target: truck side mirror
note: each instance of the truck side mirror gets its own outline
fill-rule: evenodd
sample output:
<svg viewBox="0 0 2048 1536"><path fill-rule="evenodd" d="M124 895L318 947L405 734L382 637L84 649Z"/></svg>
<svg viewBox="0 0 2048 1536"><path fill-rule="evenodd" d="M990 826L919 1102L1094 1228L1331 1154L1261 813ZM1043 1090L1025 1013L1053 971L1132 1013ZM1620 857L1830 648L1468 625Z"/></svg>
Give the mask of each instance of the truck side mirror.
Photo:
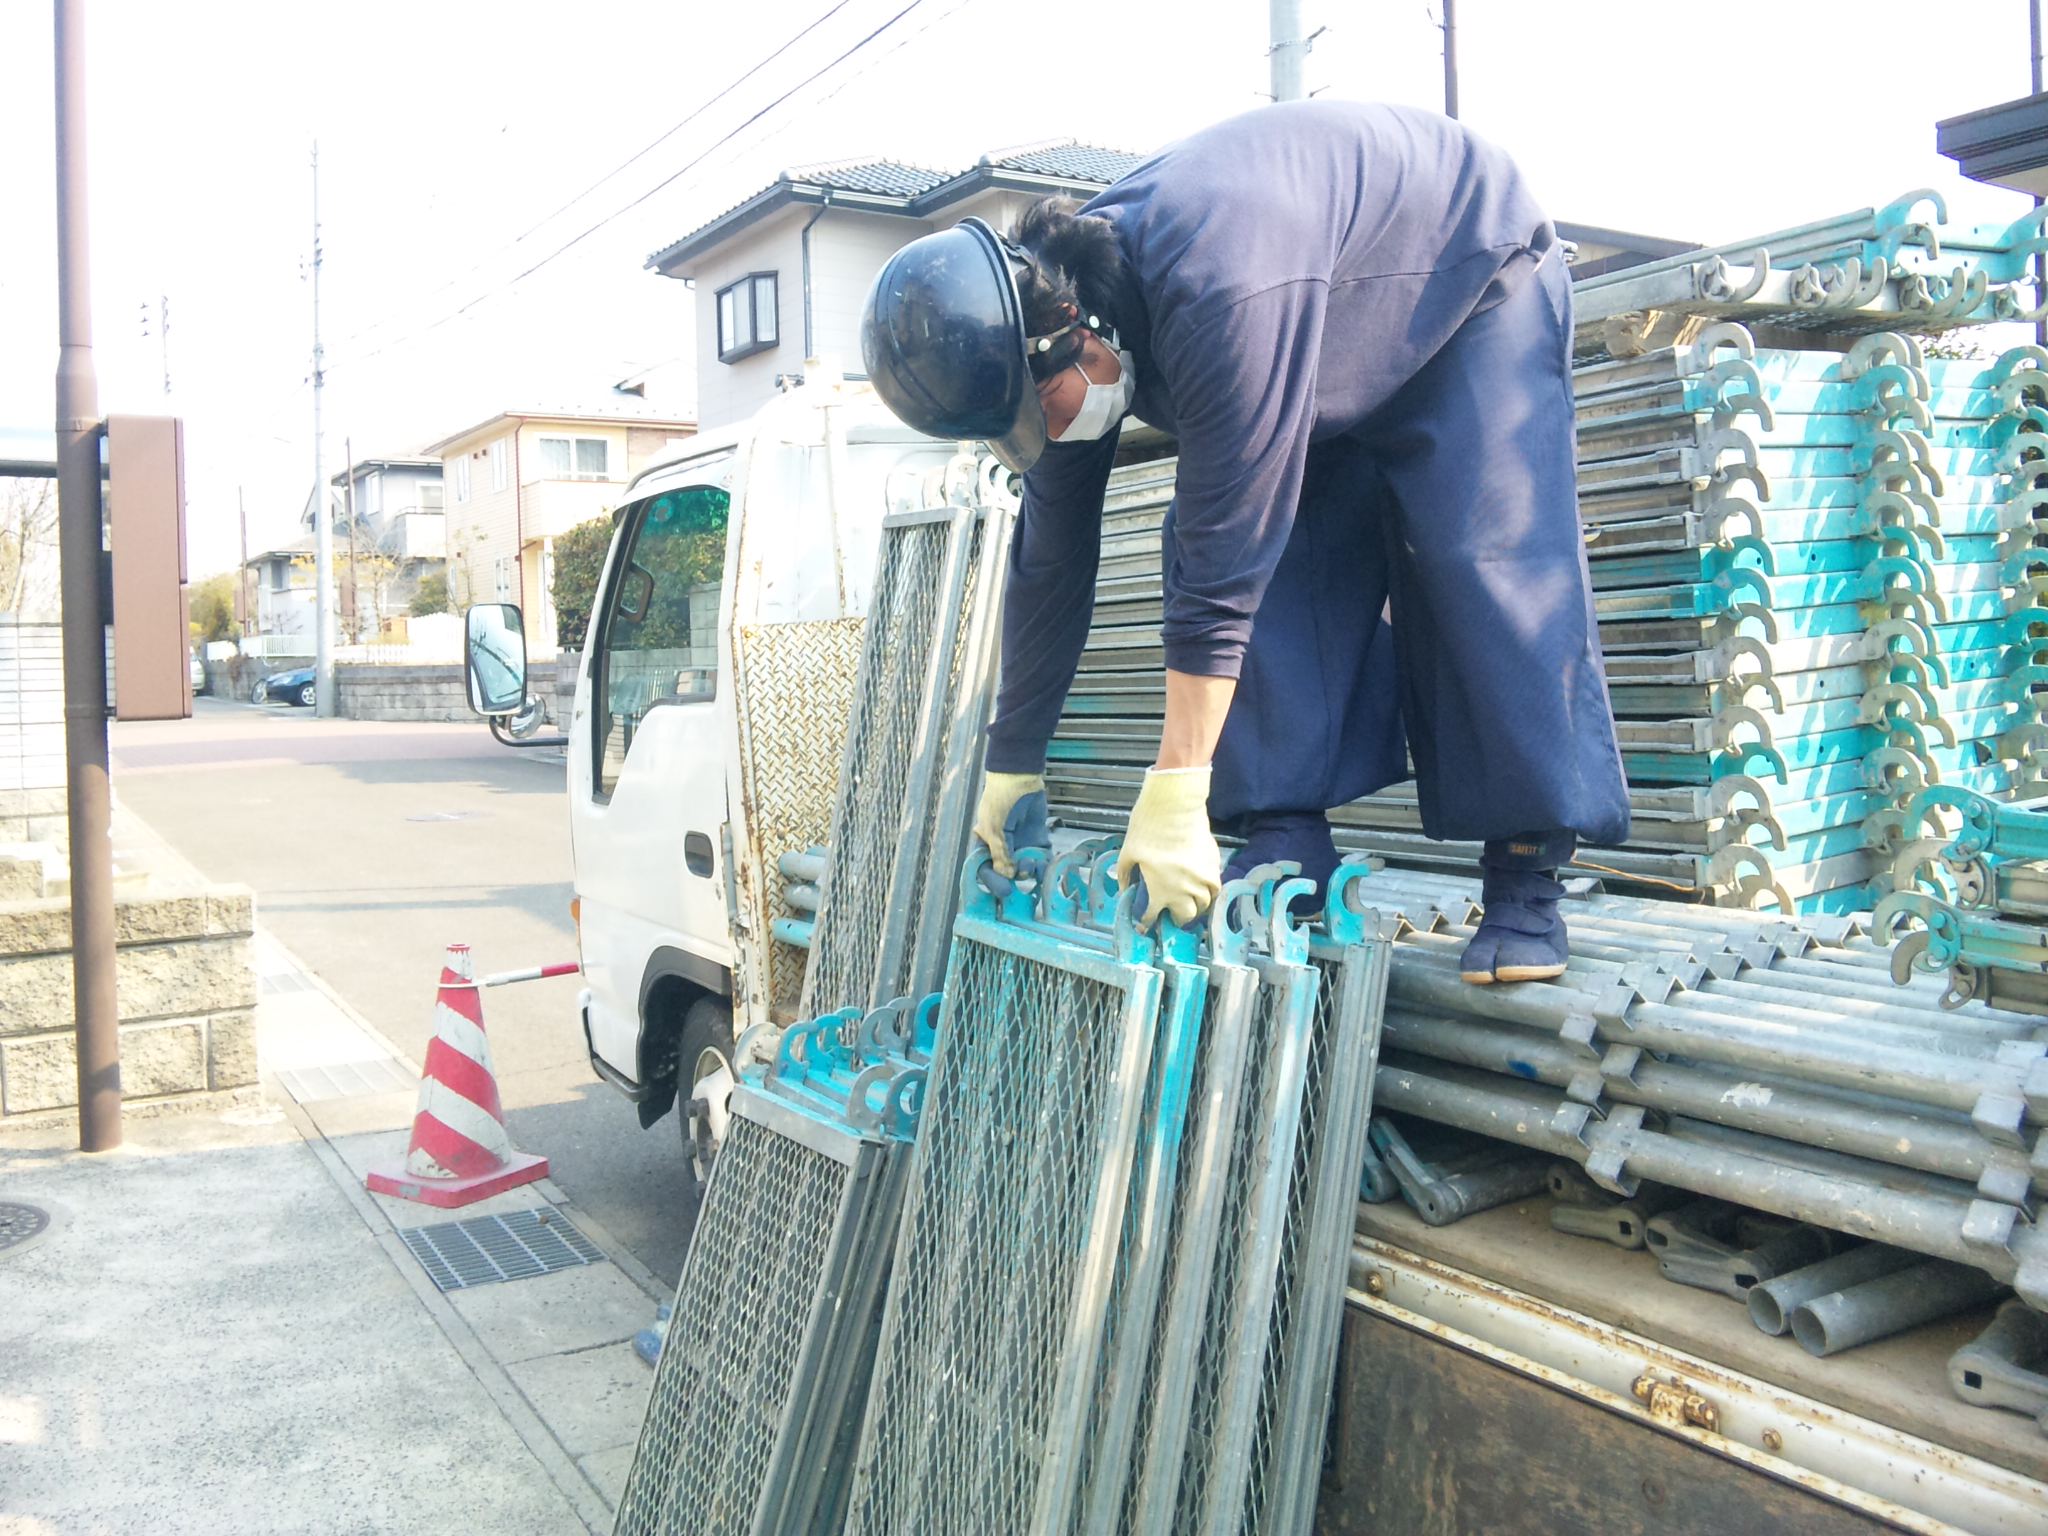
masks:
<svg viewBox="0 0 2048 1536"><path fill-rule="evenodd" d="M477 604L465 612L465 662L470 708L483 717L515 714L526 705L526 655L522 615L518 606L510 604Z"/></svg>

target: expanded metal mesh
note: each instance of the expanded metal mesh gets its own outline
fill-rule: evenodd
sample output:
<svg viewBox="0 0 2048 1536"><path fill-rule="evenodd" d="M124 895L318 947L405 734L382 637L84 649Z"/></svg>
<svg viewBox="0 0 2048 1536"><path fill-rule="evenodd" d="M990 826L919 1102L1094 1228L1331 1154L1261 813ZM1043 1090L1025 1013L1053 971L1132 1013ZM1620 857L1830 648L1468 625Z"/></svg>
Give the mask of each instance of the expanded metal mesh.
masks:
<svg viewBox="0 0 2048 1536"><path fill-rule="evenodd" d="M883 945L892 877L909 828L923 821L908 803L914 751L934 707L927 687L932 651L940 633L948 555L964 516L888 525L883 532L875 585L831 824L828 874L812 940L801 1011L808 1016L875 1002L875 970Z"/></svg>
<svg viewBox="0 0 2048 1536"><path fill-rule="evenodd" d="M1221 1423L1230 1343L1251 1208L1251 1180L1234 1175L1227 1184L1194 1375L1172 1527L1177 1532L1197 1531L1210 1477L1218 1467L1217 1438ZM1276 995L1263 987L1254 1003L1251 1040L1232 1144L1247 1153L1259 1146L1275 1043Z"/></svg>
<svg viewBox="0 0 2048 1536"><path fill-rule="evenodd" d="M854 1167L735 1113L684 1265L643 1428L616 1519L615 1536L711 1536L752 1532L790 1403L804 1391L798 1372L825 1321L863 1187Z"/></svg>
<svg viewBox="0 0 2048 1536"><path fill-rule="evenodd" d="M1355 947L1311 961L1319 978L1303 1092L1302 1113L1281 1243L1280 1284L1266 1348L1243 1517L1237 1528L1250 1536L1301 1536L1309 1528L1322 1449L1349 1250L1348 1238L1359 1180L1384 995L1384 948Z"/></svg>
<svg viewBox="0 0 2048 1536"><path fill-rule="evenodd" d="M975 779L986 720L980 711L963 712L957 707L962 688L980 691L982 680L974 661L989 651L988 637L974 634L984 543L969 530L971 542L965 554L966 571L960 594L960 616L938 706L935 769L920 806L906 808L916 819L902 828L901 855L909 863L908 882L900 886L911 906L899 919L907 955L925 923L950 928L952 897L956 889L962 835L969 814L971 786L951 800L943 792L943 765L962 764L967 779ZM877 991L915 995L939 983L939 974L877 976ZM984 604L983 622L992 627L999 613L999 602ZM946 910L927 913L935 898L945 904ZM934 866L937 857L944 857L945 867ZM958 731L969 739L955 739Z"/></svg>
<svg viewBox="0 0 2048 1536"><path fill-rule="evenodd" d="M1285 1452L1286 1442L1280 1438L1283 1387L1290 1349L1299 1347L1297 1324L1312 1300L1313 1279L1302 1265L1316 1172L1324 1149L1332 1052L1334 1048L1332 994L1338 980L1337 967L1317 962L1319 982L1309 1040L1301 1110L1280 1244L1279 1281L1265 1345L1244 1518L1240 1527L1245 1533L1266 1531L1265 1516L1274 1488L1274 1459Z"/></svg>
<svg viewBox="0 0 2048 1536"><path fill-rule="evenodd" d="M1238 1119L1246 1068L1245 1043L1253 989L1217 967L1206 995L1167 1230L1170 1242L1161 1296L1145 1347L1137 1414L1131 1439L1132 1467L1119 1501L1118 1531L1137 1530L1148 1465L1159 1464L1178 1470L1188 1419L1189 1345L1207 1313L1216 1260L1231 1149L1243 1129ZM1173 1499L1178 1481L1163 1496ZM1211 1125L1212 1114L1228 1123Z"/></svg>
<svg viewBox="0 0 2048 1536"><path fill-rule="evenodd" d="M1087 1400L1108 1297L1091 1260L1120 1215L1111 1204L1124 1186L1114 1151L1134 1134L1132 1049L1148 1045L1158 1003L1103 977L1124 969L1105 964L1086 974L963 935L955 941L938 1048L933 1061L849 1512L848 1536L917 1531L999 1534L1025 1531L1046 1507L1069 1508L1078 1468L1055 1448L1074 1441L1071 1419Z"/></svg>
<svg viewBox="0 0 2048 1536"><path fill-rule="evenodd" d="M768 1018L785 1022L797 1016L808 955L802 950L770 940L774 918L806 915L786 906L775 867L782 853L823 844L830 832L838 774L860 660L865 620L857 618L737 626L733 638L742 826L749 847L733 863L750 968L749 986L759 994Z"/></svg>

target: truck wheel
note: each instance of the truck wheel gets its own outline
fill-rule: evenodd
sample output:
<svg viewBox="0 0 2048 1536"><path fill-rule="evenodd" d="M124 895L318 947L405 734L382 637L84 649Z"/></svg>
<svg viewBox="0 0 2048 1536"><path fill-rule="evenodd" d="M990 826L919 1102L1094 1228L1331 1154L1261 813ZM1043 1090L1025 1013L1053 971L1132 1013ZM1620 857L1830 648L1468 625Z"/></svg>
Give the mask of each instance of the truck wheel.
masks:
<svg viewBox="0 0 2048 1536"><path fill-rule="evenodd" d="M723 1095L733 1080L733 1041L731 1007L725 999L708 996L695 1000L683 1017L676 1048L676 1099L683 1146L695 1194L701 1199L715 1159L725 1118L724 1103L713 1104L699 1096L698 1084ZM723 1073L724 1086L706 1083Z"/></svg>

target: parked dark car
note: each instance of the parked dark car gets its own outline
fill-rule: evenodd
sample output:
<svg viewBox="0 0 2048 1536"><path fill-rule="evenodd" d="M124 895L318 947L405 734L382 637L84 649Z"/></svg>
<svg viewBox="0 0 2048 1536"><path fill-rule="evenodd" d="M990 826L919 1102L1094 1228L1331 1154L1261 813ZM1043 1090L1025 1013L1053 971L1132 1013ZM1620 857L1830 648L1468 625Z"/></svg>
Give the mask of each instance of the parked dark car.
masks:
<svg viewBox="0 0 2048 1536"><path fill-rule="evenodd" d="M257 683L252 693L252 702L259 703L281 701L300 706L311 707L315 704L315 668L306 667L290 671L277 673Z"/></svg>

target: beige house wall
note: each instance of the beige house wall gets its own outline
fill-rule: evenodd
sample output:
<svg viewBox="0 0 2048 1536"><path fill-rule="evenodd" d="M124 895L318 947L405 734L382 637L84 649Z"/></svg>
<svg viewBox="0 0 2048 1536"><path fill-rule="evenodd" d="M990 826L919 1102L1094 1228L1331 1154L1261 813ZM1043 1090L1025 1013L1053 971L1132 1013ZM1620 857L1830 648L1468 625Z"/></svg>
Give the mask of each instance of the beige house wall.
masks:
<svg viewBox="0 0 2048 1536"><path fill-rule="evenodd" d="M510 601L522 607L530 659L545 659L556 654L556 622L550 589L552 542L580 523L606 516L621 501L632 478L646 468L685 450L694 428L672 425L650 426L616 420L537 417L498 421L450 445L443 456L451 601L458 609L477 602ZM562 477L546 473L542 438L598 438L608 443L606 479ZM458 460L468 461L469 497L457 499ZM493 489L493 450L504 454L504 489Z"/></svg>
<svg viewBox="0 0 2048 1536"><path fill-rule="evenodd" d="M471 604L499 600L495 561L517 557L518 486L511 462L514 423L503 421L449 446L443 453L444 501L451 605L459 610ZM493 489L491 452L493 443L506 458L505 488ZM468 498L460 497L460 462L467 462ZM518 601L515 576L509 601Z"/></svg>
<svg viewBox="0 0 2048 1536"><path fill-rule="evenodd" d="M693 269L698 351L698 415L706 429L746 418L774 392L776 375L803 371L802 227L818 209L791 206L746 231L744 236L710 255ZM719 362L716 293L732 282L755 271L778 274L778 345L732 363Z"/></svg>
<svg viewBox="0 0 2048 1536"><path fill-rule="evenodd" d="M935 220L804 205L784 209L704 256L692 268L697 332L699 415L706 429L746 418L777 391L776 377L801 373L805 364L803 230L811 219L811 357L837 363L843 372L863 372L859 335L862 313L876 275L894 252L913 240L974 214L1003 229L1033 200L1028 194L987 191L949 207ZM766 270L778 273L779 345L734 363L720 363L717 353L716 293L739 277Z"/></svg>

